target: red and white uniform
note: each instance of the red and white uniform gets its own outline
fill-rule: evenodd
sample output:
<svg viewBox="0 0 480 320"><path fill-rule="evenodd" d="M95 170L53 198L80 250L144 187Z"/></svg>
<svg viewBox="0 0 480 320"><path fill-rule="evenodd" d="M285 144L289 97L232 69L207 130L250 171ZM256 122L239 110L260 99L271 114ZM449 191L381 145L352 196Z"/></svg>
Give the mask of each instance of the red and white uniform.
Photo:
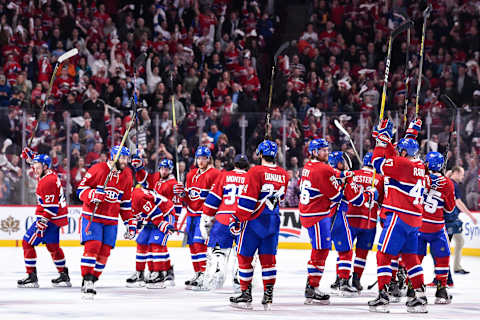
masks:
<svg viewBox="0 0 480 320"><path fill-rule="evenodd" d="M169 216L174 214L174 207L173 202L164 196L157 193L157 192L140 188L135 188L132 193L132 211L134 215L141 215L141 217L147 221L151 222L157 226L163 221L167 221Z"/></svg>
<svg viewBox="0 0 480 320"><path fill-rule="evenodd" d="M51 222L60 227L67 225L68 223L67 217L68 211L62 186L59 178L52 170L48 170L43 177L39 179L38 184L36 189L37 203L36 211L35 212L36 216L41 216L46 218Z"/></svg>
<svg viewBox="0 0 480 320"><path fill-rule="evenodd" d="M187 206L187 216L200 216L202 213L202 207L207 196L211 188L218 177L221 173L220 171L212 167L208 167L205 171L201 171L199 168L195 168L190 171L187 175L185 188L186 194L184 200Z"/></svg>
<svg viewBox="0 0 480 320"><path fill-rule="evenodd" d="M127 168L119 172L114 173L105 190L106 195L105 200L99 204L92 222L96 222L108 225L117 225L119 212L124 222L132 218L131 209L131 195L133 180L131 169ZM82 214L84 218L89 219L95 207L91 200L94 196L96 188L103 188L103 185L109 173L110 169L106 161L95 165L90 168L81 182L77 190L78 197L83 201Z"/></svg>
<svg viewBox="0 0 480 320"><path fill-rule="evenodd" d="M445 225L444 212L451 213L456 207L454 185L451 180L443 176L439 176L437 180L440 186L436 189L431 188L424 194L424 211L422 217L422 225L419 232L428 233L435 233L443 229Z"/></svg>

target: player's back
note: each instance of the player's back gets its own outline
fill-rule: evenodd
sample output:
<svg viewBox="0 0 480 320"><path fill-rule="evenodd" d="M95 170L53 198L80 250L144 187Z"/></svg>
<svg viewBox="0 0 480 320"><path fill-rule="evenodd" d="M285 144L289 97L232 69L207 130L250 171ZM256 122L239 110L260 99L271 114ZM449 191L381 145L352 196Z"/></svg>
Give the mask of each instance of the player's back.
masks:
<svg viewBox="0 0 480 320"><path fill-rule="evenodd" d="M68 224L67 216L68 214L68 210L62 186L59 178L53 171L49 170L38 182L36 191L37 201L40 207L37 206L37 212L44 211L52 222L56 225L61 227Z"/></svg>
<svg viewBox="0 0 480 320"><path fill-rule="evenodd" d="M173 214L173 204L170 200L154 191L144 189L140 188L135 188L132 193L132 212L135 214L141 214L143 218L150 222L157 224L161 221L165 219L168 215Z"/></svg>
<svg viewBox="0 0 480 320"><path fill-rule="evenodd" d="M442 230L445 224L444 215L444 210L448 213L452 212L455 208L455 195L453 182L448 178L434 174L430 174L430 179L436 187L431 187L425 191L424 198L424 211L422 217L422 225L420 229L421 232L430 233L434 233Z"/></svg>
<svg viewBox="0 0 480 320"><path fill-rule="evenodd" d="M238 196L242 194L245 188L247 171L235 169L230 171L225 171L219 176L206 199L203 210L205 214L212 216L216 215L216 221L228 226L230 214L235 213L237 205L236 203Z"/></svg>
<svg viewBox="0 0 480 320"><path fill-rule="evenodd" d="M317 161L309 161L302 170L300 185L300 205L299 203L300 218L302 225L307 228L313 225L317 222L329 216L332 202L336 203L340 201L341 197L340 185L336 177L335 170L330 166L325 163Z"/></svg>
<svg viewBox="0 0 480 320"><path fill-rule="evenodd" d="M220 173L220 170L210 167L204 171L202 171L198 168L194 168L187 174L185 190L187 194L185 199L187 204L187 214L190 216L200 216L202 212L202 206L212 186Z"/></svg>

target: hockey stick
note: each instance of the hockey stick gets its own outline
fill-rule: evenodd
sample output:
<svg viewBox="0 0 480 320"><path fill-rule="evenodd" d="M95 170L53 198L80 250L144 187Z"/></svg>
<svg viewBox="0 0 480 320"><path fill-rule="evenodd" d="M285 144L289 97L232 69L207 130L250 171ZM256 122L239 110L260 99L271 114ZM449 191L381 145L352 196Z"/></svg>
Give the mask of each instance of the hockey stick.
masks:
<svg viewBox="0 0 480 320"><path fill-rule="evenodd" d="M417 117L419 112L419 104L420 92L422 80L422 75L424 56L424 42L426 30L427 20L430 15L432 9L432 5L430 4L429 4L423 13L423 17L422 36L420 52L420 60L419 65L418 78L416 94L416 102L415 117Z"/></svg>
<svg viewBox="0 0 480 320"><path fill-rule="evenodd" d="M170 72L170 81L172 93L171 97L172 111L172 123L174 131L174 137L175 153L174 157L175 155L176 172L177 180L180 180L179 169L178 157L177 132L176 116L175 105L175 98L173 84L173 74L174 73Z"/></svg>
<svg viewBox="0 0 480 320"><path fill-rule="evenodd" d="M357 151L352 139L350 135L346 130L340 123L336 118L334 121L335 126L346 136L350 143L352 147L356 157L360 165L361 165L362 162L360 157Z"/></svg>
<svg viewBox="0 0 480 320"><path fill-rule="evenodd" d="M448 153L450 146L451 137L455 127L455 118L453 113L452 118L452 119L449 130L449 134L446 148L444 152L444 166L442 169L444 175L447 167L448 158L447 160ZM439 97L440 101L444 103L447 107L448 108L452 109L455 114L458 107L457 106L451 99L448 95L444 94Z"/></svg>
<svg viewBox="0 0 480 320"><path fill-rule="evenodd" d="M408 88L409 80L409 74L408 70L409 60L409 54L411 38L411 32L410 27L407 31L407 43L406 58L406 62L404 71L405 85L405 98L404 102L405 104L404 110L403 125L404 130L408 129L407 128L406 126L407 120L408 106L408 102L409 86Z"/></svg>
<svg viewBox="0 0 480 320"><path fill-rule="evenodd" d="M46 94L44 103L43 104L40 111L40 115L45 110L48 100L49 96L50 97L54 82L56 78L56 74L60 65L65 61L78 54L78 49L74 48L61 55L57 60L49 83L49 87ZM35 127L31 134L30 138L28 142L27 147L30 147L32 143L34 137L39 125L39 121L37 120Z"/></svg>
<svg viewBox="0 0 480 320"><path fill-rule="evenodd" d="M367 286L368 290L371 290L378 282L378 280L375 281L375 282L370 285Z"/></svg>

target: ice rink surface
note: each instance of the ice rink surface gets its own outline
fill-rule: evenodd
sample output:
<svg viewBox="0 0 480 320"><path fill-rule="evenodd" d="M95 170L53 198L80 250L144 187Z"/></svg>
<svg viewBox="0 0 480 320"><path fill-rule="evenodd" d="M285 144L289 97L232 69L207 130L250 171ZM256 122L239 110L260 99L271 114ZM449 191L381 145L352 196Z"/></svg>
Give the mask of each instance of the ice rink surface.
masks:
<svg viewBox="0 0 480 320"><path fill-rule="evenodd" d="M131 275L135 266L135 247L120 247L113 250L104 272L97 285L97 295L93 301L82 301L80 291L80 258L83 248L79 247L64 248L74 288L51 288L50 279L58 275L45 246L37 249L38 255L37 265L40 289L16 289L16 281L25 276L22 248L0 248L0 319L170 319L187 319L191 320L206 319L270 319L355 319L480 319L480 257L463 257L462 265L473 273L466 275L454 275L455 288L449 290L453 297L452 305L433 305L435 288L429 288L427 293L429 298L429 314L407 314L403 299L400 304L391 304L391 311L389 315L370 313L366 302L376 296L376 287L370 291L364 289L376 279L375 253L370 254L362 281L364 291L360 297L352 298L331 297L331 306L308 306L303 304L306 278L306 266L310 252L306 250L280 250L277 259L277 282L274 293L274 302L271 311L264 311L261 302L263 291L261 280L258 276L258 265L255 272L253 295L254 301L254 311L235 310L229 306L228 298L232 295L232 290L230 273L224 288L213 292L194 292L185 290L183 282L193 275L188 248L170 248L170 254L175 265L176 287L163 289L125 288L125 279ZM325 274L320 287L325 291L330 291L329 286L334 281L336 252L330 252ZM432 259L426 257L424 264L426 282L430 282L433 277Z"/></svg>

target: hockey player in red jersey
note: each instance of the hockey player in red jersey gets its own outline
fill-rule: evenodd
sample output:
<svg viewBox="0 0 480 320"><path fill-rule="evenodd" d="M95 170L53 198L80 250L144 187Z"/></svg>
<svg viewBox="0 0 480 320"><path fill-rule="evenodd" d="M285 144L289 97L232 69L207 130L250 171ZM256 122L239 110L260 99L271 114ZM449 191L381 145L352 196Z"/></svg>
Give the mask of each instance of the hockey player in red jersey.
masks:
<svg viewBox="0 0 480 320"><path fill-rule="evenodd" d="M132 240L136 234L136 222L131 213L131 195L133 179L131 171L127 166L130 153L126 147L115 146L111 149L109 161L96 164L90 168L81 182L77 190L78 197L83 202L82 211L82 219L81 242L84 246L84 251L81 261L81 273L83 278L82 289L85 298L92 298L96 293L94 285L104 269L111 250L115 245L117 234L117 226L119 213L128 229L125 237ZM112 166L111 178L104 190L103 186ZM114 164L113 160L119 151L118 161Z"/></svg>
<svg viewBox="0 0 480 320"><path fill-rule="evenodd" d="M375 176L375 188L378 192L378 201L373 201L362 206L349 205L346 215L352 236L352 243L356 240L355 249L355 255L352 280L352 285L359 292L363 290L360 280L364 270L369 250L372 249L376 232L377 213L384 196L383 191L383 185L384 183L382 174L377 173ZM354 171L353 182L364 187L366 189L372 185L373 173L373 169L371 161L373 153L369 152L364 156L363 163L363 167L359 170ZM351 272L349 268L348 273Z"/></svg>
<svg viewBox="0 0 480 320"><path fill-rule="evenodd" d="M143 166L143 162L141 158L133 154L131 163L136 173L136 178L137 182L143 185L146 189L153 190L170 200L174 203L174 212L168 216L169 222L175 226L182 209L181 199L174 193L178 191L175 186L179 183L172 174L173 166L173 162L168 159L163 159L159 164L159 171L154 174L147 173ZM162 257L158 258L158 254L149 251L149 245L151 230L155 227L151 224L146 224L137 237L136 268L136 273L126 280L128 287L133 287L144 286L147 279L144 274L146 262L152 272L155 261L159 259L165 260L169 267L167 273L164 278L164 282L169 285L174 285L174 274L168 251L162 254Z"/></svg>
<svg viewBox="0 0 480 320"><path fill-rule="evenodd" d="M288 182L288 175L286 171L275 164L275 159L278 149L277 145L272 141L266 140L258 145L257 152L261 159L261 165L251 168L246 175L245 190L239 195L237 211L230 216L229 227L233 235L238 235L237 252L238 256L240 285L242 292L240 296L230 298L231 305L234 307L251 309L252 298L251 285L253 274L252 260L257 250L262 268L262 275L264 287L264 294L262 302L266 310L270 309L272 303L273 291L276 278L276 257L280 225L279 208L279 203L284 197Z"/></svg>
<svg viewBox="0 0 480 320"><path fill-rule="evenodd" d="M166 288L165 277L168 271L171 267L168 257L169 253L166 245L168 240L169 235L173 232L174 226L171 221L170 215L174 215L174 206L172 201L154 191L148 190L141 188L135 188L132 193L132 212L138 221L145 221L143 229L137 238L137 243L148 246L147 250L151 256L152 261L151 272L149 279L145 281L147 288L154 289Z"/></svg>
<svg viewBox="0 0 480 320"><path fill-rule="evenodd" d="M430 250L434 259L435 269L435 278L437 282L436 300L435 304L447 304L451 302L451 297L446 290L449 267L449 262L450 252L448 236L445 228L444 211L448 214L455 210L455 199L454 186L452 181L440 173L444 165L444 157L438 152L430 152L425 156L425 161L428 167L430 173L429 177L430 179L429 188L425 193L424 208L418 246L418 253L421 262L426 254L427 243L430 244Z"/></svg>
<svg viewBox="0 0 480 320"><path fill-rule="evenodd" d="M376 171L384 175L385 196L382 206L387 211L386 220L379 241L377 256L377 271L379 294L375 300L369 301L369 310L376 312L388 312L389 297L386 288L392 278L391 265L391 259L400 253L405 264L414 291L413 297L407 300L407 311L416 313L421 312L427 312L423 271L417 254L418 246L418 232L422 223L423 205L423 197L426 181L425 166L416 156L419 149L418 143L413 138L402 138L397 145L398 155L391 141L393 134L393 124L391 120L385 119L378 125L376 137L377 143L373 153L372 162Z"/></svg>
<svg viewBox="0 0 480 320"><path fill-rule="evenodd" d="M234 159L235 168L231 171L226 171L221 174L210 191L204 203L202 213L200 225L200 229L203 238L208 239L208 244L209 251L207 257L208 259L203 287L207 290L216 289L223 287L228 258L233 244L234 238L229 229L229 221L231 214L235 214L238 196L242 194L245 188L247 170L249 166L248 159L244 154L238 154ZM234 287L238 288L239 284L234 271L233 282Z"/></svg>
<svg viewBox="0 0 480 320"><path fill-rule="evenodd" d="M203 282L206 265L207 255L207 249L206 240L202 237L200 229L200 217L202 213L202 209L204 202L207 197L210 190L220 173L220 171L211 166L211 153L207 146L199 146L195 152L195 156L197 168L192 169L187 175L186 180L184 201L187 207L186 233L187 239L190 249L192 262L195 274L192 279L185 282L186 289L191 290L201 290Z"/></svg>
<svg viewBox="0 0 480 320"><path fill-rule="evenodd" d="M22 153L22 157L32 164L34 173L38 180L38 184L36 189L37 203L35 214L36 220L27 231L23 239L22 244L26 268L28 276L24 279L17 282L19 288L39 288L38 283L36 265L37 254L36 256L35 246L44 243L51 255L54 263L60 275L57 279L52 279L52 285L62 287L71 287L70 280L63 250L59 246L59 238L60 228L68 224L67 216L68 212L63 190L59 179L55 173L50 169L51 165L51 160L49 156L45 154L34 154L28 147Z"/></svg>

